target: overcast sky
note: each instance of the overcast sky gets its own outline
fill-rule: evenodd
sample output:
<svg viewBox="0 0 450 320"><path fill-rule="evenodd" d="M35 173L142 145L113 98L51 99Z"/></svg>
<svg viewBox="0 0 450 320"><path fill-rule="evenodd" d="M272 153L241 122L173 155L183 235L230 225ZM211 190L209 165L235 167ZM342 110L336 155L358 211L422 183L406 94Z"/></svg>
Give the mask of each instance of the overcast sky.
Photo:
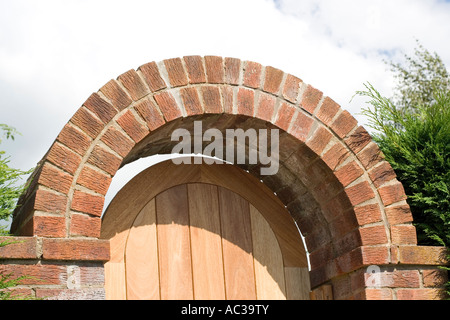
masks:
<svg viewBox="0 0 450 320"><path fill-rule="evenodd" d="M126 0L0 0L0 122L16 127L23 134L13 142L3 141L0 150L5 150L11 157L11 166L24 170L33 167L41 159L65 124L86 99L111 79L130 69L135 69L148 62L189 55L215 55L233 57L273 66L295 75L321 90L348 110L364 125L364 119L358 115L364 102L359 99L350 100L357 90L362 90L364 82L371 82L383 95L390 96L394 81L383 60L399 61L404 53L412 54L417 38L429 51L438 52L448 67L450 63L450 2L441 0L230 0L225 1L207 0Z"/></svg>

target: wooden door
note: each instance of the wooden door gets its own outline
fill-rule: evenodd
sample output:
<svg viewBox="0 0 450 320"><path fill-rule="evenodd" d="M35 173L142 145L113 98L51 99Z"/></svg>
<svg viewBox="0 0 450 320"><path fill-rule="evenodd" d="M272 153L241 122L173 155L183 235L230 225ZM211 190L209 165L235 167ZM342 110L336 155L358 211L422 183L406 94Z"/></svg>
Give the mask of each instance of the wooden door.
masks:
<svg viewBox="0 0 450 320"><path fill-rule="evenodd" d="M123 245L123 257L106 265L107 298L118 299L232 299L309 299L309 277L304 250L296 250L304 255L292 254L294 250L284 249L279 245L286 239L293 240L287 235L276 235L266 217L276 213L278 220L282 221L285 216L279 212L274 212L267 195L254 203L226 187L213 183L195 182L176 184L153 196L139 211L134 213L135 218L130 227L118 237ZM286 228L286 232L292 232L292 229ZM302 242L296 245L303 246Z"/></svg>

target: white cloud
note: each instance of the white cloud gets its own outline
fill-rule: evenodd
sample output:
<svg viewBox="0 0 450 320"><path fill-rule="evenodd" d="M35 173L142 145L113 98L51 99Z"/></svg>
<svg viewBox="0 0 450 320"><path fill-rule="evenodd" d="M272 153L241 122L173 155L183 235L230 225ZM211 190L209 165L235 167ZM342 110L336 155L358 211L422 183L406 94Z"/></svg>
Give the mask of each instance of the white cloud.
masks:
<svg viewBox="0 0 450 320"><path fill-rule="evenodd" d="M363 102L358 99L348 103L355 91L363 89L363 83L369 81L389 96L393 83L382 58L399 58L402 52L411 53L417 37L429 50L438 52L450 66L450 48L446 43L450 35L450 8L447 2L435 0L368 0L364 1L350 0L244 0L213 1L209 0L150 0L129 0L125 2L116 0L15 0L0 2L0 102L1 122L16 126L24 135L15 142L1 145L12 155L13 166L25 169L35 165L45 153L63 126L89 95L111 79L128 70L148 62L192 54L230 56L274 66L297 76L321 90L355 115L361 121L365 120L357 115Z"/></svg>

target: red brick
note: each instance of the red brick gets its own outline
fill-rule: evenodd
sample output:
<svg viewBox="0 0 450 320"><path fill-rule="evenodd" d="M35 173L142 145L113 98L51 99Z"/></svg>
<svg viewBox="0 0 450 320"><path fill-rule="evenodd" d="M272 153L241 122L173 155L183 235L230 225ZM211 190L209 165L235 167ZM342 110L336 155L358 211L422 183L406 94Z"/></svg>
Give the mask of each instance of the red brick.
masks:
<svg viewBox="0 0 450 320"><path fill-rule="evenodd" d="M286 103L282 103L279 107L277 113L276 122L275 120L275 125L282 129L286 131L288 131L290 125L293 118L295 114L296 109L295 107L291 105Z"/></svg>
<svg viewBox="0 0 450 320"><path fill-rule="evenodd" d="M302 80L292 75L288 74L286 77L285 83L284 85L282 94L285 99L293 103L296 103L299 94L300 88L301 83L302 85Z"/></svg>
<svg viewBox="0 0 450 320"><path fill-rule="evenodd" d="M323 151L330 141L332 137L332 134L326 129L322 126L320 126L316 128L316 129L308 139L306 142L306 145L317 154L320 155Z"/></svg>
<svg viewBox="0 0 450 320"><path fill-rule="evenodd" d="M275 105L276 101L275 97L265 93L260 93L258 101L258 105L256 113L256 117L263 120L270 122L272 121L272 119L275 109ZM293 107L291 111L294 111Z"/></svg>
<svg viewBox="0 0 450 320"><path fill-rule="evenodd" d="M349 150L340 142L336 143L327 151L325 153L322 157L322 159L328 166L331 170L334 170L335 168L346 160L350 154Z"/></svg>
<svg viewBox="0 0 450 320"><path fill-rule="evenodd" d="M164 64L166 68L171 86L174 87L183 86L188 84L188 79L183 67L182 60L179 58L172 58L174 59L170 59L164 60Z"/></svg>
<svg viewBox="0 0 450 320"><path fill-rule="evenodd" d="M62 169L73 175L76 171L82 160L81 156L70 149L57 142L55 142L52 146L47 155L47 160Z"/></svg>
<svg viewBox="0 0 450 320"><path fill-rule="evenodd" d="M349 198L350 202L355 206L368 200L372 199L376 196L375 195L372 189L367 181L365 181L353 186L345 189L346 193Z"/></svg>
<svg viewBox="0 0 450 320"><path fill-rule="evenodd" d="M368 144L364 149L357 154L358 158L366 169L370 169L371 168L383 160L384 160L384 156L376 143L372 142L373 143Z"/></svg>
<svg viewBox="0 0 450 320"><path fill-rule="evenodd" d="M163 92L159 94L155 94L154 97L166 121L170 121L183 116L182 115L182 114L180 109L179 109L175 100L171 93L167 92Z"/></svg>
<svg viewBox="0 0 450 320"><path fill-rule="evenodd" d="M87 193L79 190L77 190L74 192L71 209L77 211L90 214L96 216L100 217L102 213L104 202L104 197Z"/></svg>
<svg viewBox="0 0 450 320"><path fill-rule="evenodd" d="M97 93L93 93L83 104L86 108L93 112L103 123L107 123L116 115L118 110L113 107L110 103L106 101Z"/></svg>
<svg viewBox="0 0 450 320"><path fill-rule="evenodd" d="M347 186L351 183L361 176L364 172L362 168L360 167L356 161L353 161L342 167L335 172L335 174L337 178L345 188Z"/></svg>
<svg viewBox="0 0 450 320"><path fill-rule="evenodd" d="M90 217L85 215L79 214L72 214L71 218L70 231L70 235L75 235L89 237L93 237L97 238L100 237L101 225L101 217Z"/></svg>
<svg viewBox="0 0 450 320"><path fill-rule="evenodd" d="M96 138L101 131L104 127L104 125L98 118L93 116L93 114L88 111L85 107L80 107L71 119L70 122L78 127L91 138Z"/></svg>
<svg viewBox="0 0 450 320"><path fill-rule="evenodd" d="M228 86L224 86L220 88L220 89L223 101L223 107L224 113L231 114L233 113L233 106L234 102L233 99L234 95L233 88Z"/></svg>
<svg viewBox="0 0 450 320"><path fill-rule="evenodd" d="M205 56L204 58L206 70L207 79L209 83L223 83L224 81L224 72L223 61L222 57L216 56Z"/></svg>
<svg viewBox="0 0 450 320"><path fill-rule="evenodd" d="M239 89L237 97L237 104L238 114L242 115L253 116L254 108L254 91L250 89L240 88Z"/></svg>
<svg viewBox="0 0 450 320"><path fill-rule="evenodd" d="M303 142L305 142L306 138L307 138L310 131L313 123L314 121L312 118L301 112L298 112L296 117L293 121L289 130L288 131L290 134L299 140Z"/></svg>
<svg viewBox="0 0 450 320"><path fill-rule="evenodd" d="M417 244L417 239L416 230L414 226L412 225L393 225L395 226L391 226L391 239L393 244L409 245L410 244Z"/></svg>
<svg viewBox="0 0 450 320"><path fill-rule="evenodd" d="M323 102L318 111L316 115L325 125L330 126L331 122L339 110L341 109L339 105L334 101L328 97L326 97Z"/></svg>
<svg viewBox="0 0 450 320"><path fill-rule="evenodd" d="M361 237L362 245L371 245L384 244L388 242L385 226L383 225L379 225L381 226L373 226L361 228L360 227L359 232Z"/></svg>
<svg viewBox="0 0 450 320"><path fill-rule="evenodd" d="M401 183L397 181L395 184L394 184L379 188L378 191L382 200L384 205L387 206L394 203L401 201L406 200L406 195L405 195L403 187Z"/></svg>
<svg viewBox="0 0 450 320"><path fill-rule="evenodd" d="M132 102L132 100L129 96L120 86L115 80L110 80L108 83L103 86L100 90L111 102L118 110L122 110L129 106Z"/></svg>
<svg viewBox="0 0 450 320"><path fill-rule="evenodd" d="M95 240L73 239L43 239L42 241L43 259L48 260L76 260L105 261L109 260L110 255L109 252L109 240Z"/></svg>
<svg viewBox="0 0 450 320"><path fill-rule="evenodd" d="M372 141L372 139L369 133L361 126L354 131L351 135L344 139L349 148L356 154L360 151L368 144Z"/></svg>
<svg viewBox="0 0 450 320"><path fill-rule="evenodd" d="M265 68L265 77L263 89L265 91L274 94L278 94L280 87L281 83L283 79L284 72L278 69L269 66Z"/></svg>
<svg viewBox="0 0 450 320"><path fill-rule="evenodd" d="M56 193L47 190L41 189L36 190L34 209L40 211L49 212L57 214L64 214L66 210L67 202L67 196Z"/></svg>
<svg viewBox="0 0 450 320"><path fill-rule="evenodd" d="M446 259L447 255L447 250L445 247L429 246L399 246L398 249L399 263L403 264L418 265L443 265L447 263Z"/></svg>
<svg viewBox="0 0 450 320"><path fill-rule="evenodd" d="M370 247L372 246L363 246L357 249L355 249L361 252L362 259L362 263L365 265L380 265L387 264L389 260L389 251L388 247L380 246Z"/></svg>
<svg viewBox="0 0 450 320"><path fill-rule="evenodd" d="M206 78L205 71L203 65L203 61L201 56L184 56L183 59L185 63L189 79L190 84L204 83L206 82Z"/></svg>
<svg viewBox="0 0 450 320"><path fill-rule="evenodd" d="M236 58L225 58L225 83L226 83L234 85L238 85L239 83L240 74L241 60Z"/></svg>
<svg viewBox="0 0 450 320"><path fill-rule="evenodd" d="M152 131L154 131L165 123L164 119L162 115L153 102L147 99L144 99L137 104L134 107L137 112L147 124L148 128Z"/></svg>
<svg viewBox="0 0 450 320"><path fill-rule="evenodd" d="M102 195L106 195L108 189L111 182L111 177L105 174L91 168L86 165L82 170L79 177L78 176L77 184L81 185L90 189L91 190L96 192Z"/></svg>
<svg viewBox="0 0 450 320"><path fill-rule="evenodd" d="M66 236L66 222L65 217L45 216L35 216L31 219L33 219L33 235L44 237L53 237L57 238Z"/></svg>
<svg viewBox="0 0 450 320"><path fill-rule="evenodd" d="M19 283L22 285L64 285L67 280L66 270L67 270L65 266L54 265L46 264L45 265L37 264L18 265L16 264L6 264L4 265L0 265L0 273L8 274L12 274L12 278L16 278L22 276L27 277Z"/></svg>
<svg viewBox="0 0 450 320"><path fill-rule="evenodd" d="M334 121L330 126L330 127L340 138L344 138L348 133L352 131L353 128L357 125L357 121L347 110L343 110L343 111Z"/></svg>
<svg viewBox="0 0 450 320"><path fill-rule="evenodd" d="M188 116L194 115L201 114L203 113L203 109L201 104L197 90L193 87L188 87L190 88L184 88L180 89L180 95L185 108L186 112Z"/></svg>
<svg viewBox="0 0 450 320"><path fill-rule="evenodd" d="M418 289L420 288L416 288L414 289L398 289L397 292L397 299L400 300L443 300L445 296L445 294L444 290L440 289L428 288Z"/></svg>
<svg viewBox="0 0 450 320"><path fill-rule="evenodd" d="M146 127L138 121L133 113L129 110L128 110L119 117L116 121L127 134L137 143L147 136L149 132L148 128Z"/></svg>
<svg viewBox="0 0 450 320"><path fill-rule="evenodd" d="M39 177L38 183L65 194L67 194L72 184L73 176L52 165L47 162L45 162Z"/></svg>
<svg viewBox="0 0 450 320"><path fill-rule="evenodd" d="M1 259L34 259L38 258L37 245L37 237L16 237L6 236L4 237L0 237L0 243L10 243L4 246L0 246L0 255Z"/></svg>
<svg viewBox="0 0 450 320"><path fill-rule="evenodd" d="M219 88L211 86L202 86L200 90L202 97L204 103L205 113L222 113L223 109L221 101L220 91Z"/></svg>
<svg viewBox="0 0 450 320"><path fill-rule="evenodd" d="M67 123L59 134L56 140L60 142L72 150L76 152L81 155L84 155L87 150L91 144L92 140L87 134L71 125L70 123Z"/></svg>
<svg viewBox="0 0 450 320"><path fill-rule="evenodd" d="M128 154L135 144L135 142L129 138L120 131L112 126L111 125L101 138L101 140L113 150L123 157L127 156Z"/></svg>
<svg viewBox="0 0 450 320"><path fill-rule="evenodd" d="M373 168L369 171L369 175L375 186L378 187L396 178L396 175L394 171L388 162L384 161L379 165Z"/></svg>
<svg viewBox="0 0 450 320"><path fill-rule="evenodd" d="M248 60L245 64L243 78L243 84L246 86L253 88L259 88L260 84L261 75L262 69L262 65L258 63L249 61Z"/></svg>
<svg viewBox="0 0 450 320"><path fill-rule="evenodd" d="M323 93L310 85L308 85L301 98L301 102L300 103L303 109L307 111L311 114L313 114L318 105L320 100L322 99Z"/></svg>
<svg viewBox="0 0 450 320"><path fill-rule="evenodd" d="M364 299L367 300L393 300L393 294L391 290L387 288L373 289L375 288L369 288L364 290Z"/></svg>
<svg viewBox="0 0 450 320"><path fill-rule="evenodd" d="M382 220L381 212L380 208L378 204L371 204L367 205L361 206L353 208L359 225L361 226L372 223L381 222Z"/></svg>
<svg viewBox="0 0 450 320"><path fill-rule="evenodd" d="M423 279L423 283L425 287L441 287L445 285L445 284L448 280L448 273L446 270L438 269L430 269L426 270L422 270Z"/></svg>
<svg viewBox="0 0 450 320"><path fill-rule="evenodd" d="M155 92L159 90L164 89L167 87L163 79L160 74L157 64L155 62L151 62L146 64L139 67L137 71L140 71L144 78L151 91Z"/></svg>
<svg viewBox="0 0 450 320"><path fill-rule="evenodd" d="M121 82L128 92L133 100L136 101L140 99L150 93L149 89L146 86L143 81L135 70L132 69L122 74L117 79Z"/></svg>
<svg viewBox="0 0 450 320"><path fill-rule="evenodd" d="M399 224L412 222L413 220L412 214L410 208L408 204L402 204L404 205L392 206L384 209L389 223L390 225L394 225Z"/></svg>

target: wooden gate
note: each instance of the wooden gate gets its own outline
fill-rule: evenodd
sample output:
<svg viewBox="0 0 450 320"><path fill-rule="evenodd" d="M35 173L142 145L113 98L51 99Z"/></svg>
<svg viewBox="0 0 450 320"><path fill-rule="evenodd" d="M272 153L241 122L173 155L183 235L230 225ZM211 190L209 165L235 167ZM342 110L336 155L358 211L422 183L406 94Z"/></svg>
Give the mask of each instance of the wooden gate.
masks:
<svg viewBox="0 0 450 320"><path fill-rule="evenodd" d="M299 232L287 211L270 191L264 189L264 185L242 170L229 165L188 165L176 166L169 161L165 165L164 182L155 183L155 173L161 174L161 166L149 169L130 182L118 196L119 202L113 201L105 214L104 222L110 213L114 213L114 206L123 206L126 201L132 209L127 215L131 223L125 230L117 230L112 240L112 259L106 266L106 287L107 297L113 299L289 299L309 299L309 276L304 248ZM143 206L136 206L138 194L148 193L149 188L141 189L146 178L151 179L160 191L146 200ZM185 178L180 179L181 167L193 174L182 173ZM131 222L130 215L134 217Z"/></svg>

